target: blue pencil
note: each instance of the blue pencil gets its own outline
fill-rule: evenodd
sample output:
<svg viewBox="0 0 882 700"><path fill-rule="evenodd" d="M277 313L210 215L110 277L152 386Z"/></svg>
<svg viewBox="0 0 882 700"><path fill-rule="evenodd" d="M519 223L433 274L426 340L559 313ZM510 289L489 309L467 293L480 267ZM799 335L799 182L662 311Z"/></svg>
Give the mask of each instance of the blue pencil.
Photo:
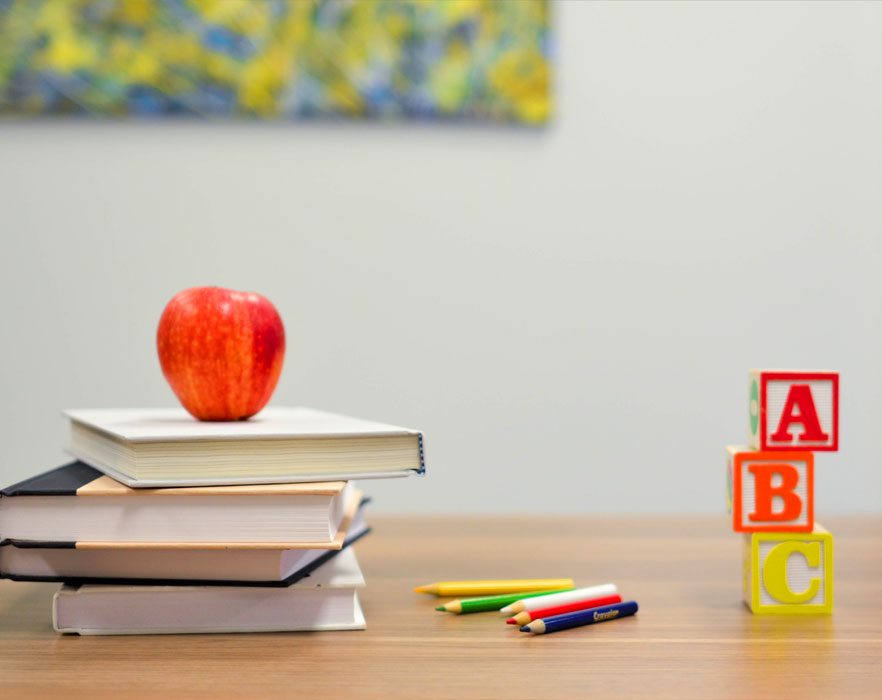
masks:
<svg viewBox="0 0 882 700"><path fill-rule="evenodd" d="M528 624L520 628L520 631L535 634L543 634L596 623L633 615L638 611L638 604L634 601L627 601L568 613L532 621Z"/></svg>

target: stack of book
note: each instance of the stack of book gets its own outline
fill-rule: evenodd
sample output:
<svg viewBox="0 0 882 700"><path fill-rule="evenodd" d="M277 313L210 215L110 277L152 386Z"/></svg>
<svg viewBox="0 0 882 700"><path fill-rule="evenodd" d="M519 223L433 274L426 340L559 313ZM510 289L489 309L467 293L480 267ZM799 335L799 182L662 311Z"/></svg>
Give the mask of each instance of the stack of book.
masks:
<svg viewBox="0 0 882 700"><path fill-rule="evenodd" d="M356 591L366 584L351 545L370 531L362 514L366 500L351 480L424 473L422 437L418 431L302 408L267 408L251 420L232 423L197 422L181 409L67 411L71 424L70 451L78 460L0 491L0 577L18 580L63 582L52 603L55 630L85 634L229 632L364 629L365 621Z"/></svg>

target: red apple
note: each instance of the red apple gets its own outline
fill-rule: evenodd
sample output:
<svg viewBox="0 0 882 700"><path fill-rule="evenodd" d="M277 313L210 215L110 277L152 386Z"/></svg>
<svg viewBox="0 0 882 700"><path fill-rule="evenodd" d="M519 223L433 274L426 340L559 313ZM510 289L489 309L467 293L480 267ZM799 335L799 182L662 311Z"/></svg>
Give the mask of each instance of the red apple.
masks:
<svg viewBox="0 0 882 700"><path fill-rule="evenodd" d="M212 287L197 287L180 291L167 305L160 319L157 331L157 349L163 373L184 408L199 420L212 421L244 420L257 413L267 404L275 388L281 372L285 349L285 335L282 320L271 302L259 294Z"/></svg>

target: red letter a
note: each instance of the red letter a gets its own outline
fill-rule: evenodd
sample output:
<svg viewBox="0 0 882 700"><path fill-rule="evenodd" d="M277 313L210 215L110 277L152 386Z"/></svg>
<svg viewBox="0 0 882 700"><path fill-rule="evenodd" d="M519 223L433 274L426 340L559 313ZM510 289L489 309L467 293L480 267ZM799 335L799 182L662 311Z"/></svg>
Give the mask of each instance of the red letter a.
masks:
<svg viewBox="0 0 882 700"><path fill-rule="evenodd" d="M829 436L822 432L811 392L810 387L804 384L794 384L790 388L777 430L769 439L775 442L793 442L793 437L789 431L790 424L797 423L803 425L803 431L799 439L804 442L809 441L823 442L828 440ZM794 415L794 408L798 408L798 413Z"/></svg>

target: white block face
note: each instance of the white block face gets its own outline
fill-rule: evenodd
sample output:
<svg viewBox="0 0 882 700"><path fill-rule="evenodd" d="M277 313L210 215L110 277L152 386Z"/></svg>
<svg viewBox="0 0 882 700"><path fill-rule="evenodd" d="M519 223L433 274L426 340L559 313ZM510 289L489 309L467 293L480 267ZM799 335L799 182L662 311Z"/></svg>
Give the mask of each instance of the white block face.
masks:
<svg viewBox="0 0 882 700"><path fill-rule="evenodd" d="M825 565L828 554L826 541L820 540L820 560L817 567L809 566L807 558L800 552L792 552L787 556L786 571L787 588L795 594L799 594L809 590L813 580L817 579L820 585L816 593L811 599L801 602L802 605L823 605L827 603L827 582L825 576ZM786 535L782 535L782 539L778 541L762 541L758 543L759 559L759 600L762 605L772 606L787 605L788 603L778 600L767 590L763 576L763 572L769 555L776 546L789 541Z"/></svg>
<svg viewBox="0 0 882 700"><path fill-rule="evenodd" d="M833 379L815 379L811 380L789 379L765 381L765 426L766 444L770 447L789 447L795 449L808 449L822 447L832 447L835 443L834 406ZM788 399L793 385L808 386L820 429L827 439L806 439L802 437L809 426L796 421L791 422L787 427L790 439L775 439L774 435L778 430L788 406ZM806 407L798 404L787 411L788 415L803 417L810 421L811 416L801 416L802 409Z"/></svg>
<svg viewBox="0 0 882 700"><path fill-rule="evenodd" d="M734 460L732 454L728 452L726 462L726 473L727 489L726 493L727 513L732 514L734 491Z"/></svg>
<svg viewBox="0 0 882 700"><path fill-rule="evenodd" d="M781 459L771 457L758 459L745 458L741 461L739 475L741 482L741 513L740 524L747 529L765 526L775 527L794 526L809 526L809 484L808 473L809 469L807 460ZM750 515L756 513L757 471L751 471L751 467L767 467L774 464L785 465L795 470L798 476L797 484L790 492L800 500L801 505L797 517L784 520L751 520ZM783 495L772 495L772 513L780 513L786 510L787 503ZM783 474L779 471L771 474L771 486L773 491L780 488L784 480Z"/></svg>
<svg viewBox="0 0 882 700"><path fill-rule="evenodd" d="M748 415L749 437L748 444L755 449L759 449L760 400L760 372L751 371L749 375L749 417Z"/></svg>

